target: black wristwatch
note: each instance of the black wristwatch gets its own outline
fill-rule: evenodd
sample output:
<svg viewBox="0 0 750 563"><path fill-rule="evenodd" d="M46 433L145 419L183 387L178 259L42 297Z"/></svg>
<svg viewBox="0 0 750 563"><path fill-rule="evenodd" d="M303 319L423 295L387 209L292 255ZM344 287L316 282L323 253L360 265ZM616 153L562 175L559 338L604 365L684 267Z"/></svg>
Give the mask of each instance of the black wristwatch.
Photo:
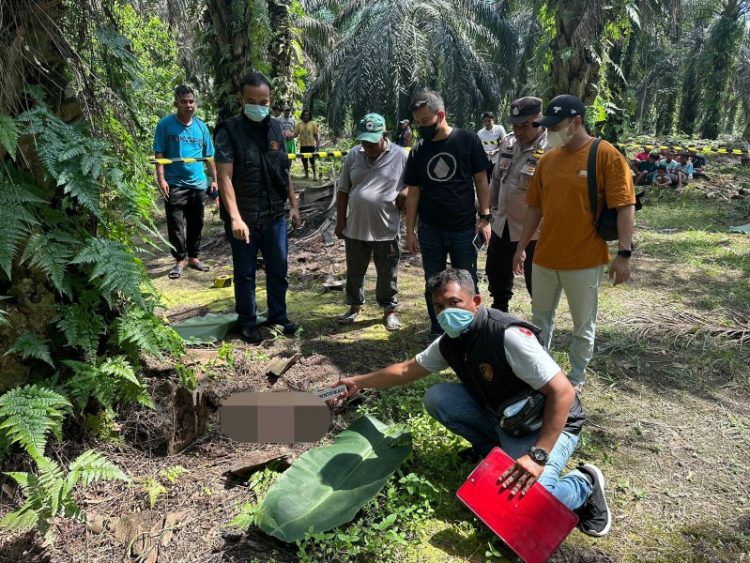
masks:
<svg viewBox="0 0 750 563"><path fill-rule="evenodd" d="M529 451L529 454L532 460L533 460L538 464L542 466L546 465L549 458L549 453L545 450L543 448L532 446Z"/></svg>
<svg viewBox="0 0 750 563"><path fill-rule="evenodd" d="M632 249L630 250L620 249L622 250L618 250L617 255L618 256L625 258L630 258L632 254Z"/></svg>
<svg viewBox="0 0 750 563"><path fill-rule="evenodd" d="M486 220L486 221L490 222L492 218L492 214L491 213L489 214L479 214L478 216L480 220Z"/></svg>

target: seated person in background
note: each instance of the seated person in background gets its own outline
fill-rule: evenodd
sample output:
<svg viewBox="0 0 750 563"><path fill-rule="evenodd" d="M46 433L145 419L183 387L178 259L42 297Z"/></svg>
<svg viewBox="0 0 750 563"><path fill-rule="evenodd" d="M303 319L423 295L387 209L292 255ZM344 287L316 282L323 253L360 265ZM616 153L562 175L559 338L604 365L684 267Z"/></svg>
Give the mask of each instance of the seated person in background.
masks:
<svg viewBox="0 0 750 563"><path fill-rule="evenodd" d="M537 481L566 506L580 515L579 529L588 535L603 536L610 530L611 516L604 493L604 476L595 465L585 464L563 475L563 471L578 442L585 416L575 390L564 373L542 345L538 328L506 313L484 307L475 289L473 277L467 270L448 269L430 278L427 284L440 325L446 331L415 358L366 374L343 378L337 384L347 385L347 399L363 388L385 388L409 384L430 374L452 368L460 382L438 383L428 388L423 398L426 411L449 430L465 438L473 445L463 458L479 460L497 446L516 460L512 467L498 476L498 484L522 495ZM545 396L543 420L539 429L520 436L513 436L503 431L496 413L501 405L535 389Z"/></svg>
<svg viewBox="0 0 750 563"><path fill-rule="evenodd" d="M678 155L678 163L674 173L677 181L676 184L676 189L681 189L683 185L688 183L693 176L693 166L688 157L688 153L683 152Z"/></svg>
<svg viewBox="0 0 750 563"><path fill-rule="evenodd" d="M668 151L664 159L659 161L659 164L665 164L668 174L673 174L675 169L678 165L678 162L674 159L675 153L672 151Z"/></svg>
<svg viewBox="0 0 750 563"><path fill-rule="evenodd" d="M650 155L649 151L648 151L646 146L642 146L640 152L636 154L634 158L631 161L631 168L637 177L639 171L638 167L640 163L648 160Z"/></svg>
<svg viewBox="0 0 750 563"><path fill-rule="evenodd" d="M657 167L656 173L653 179L653 184L658 187L667 187L672 185L673 181L671 176L668 172L667 167L664 163L660 163Z"/></svg>
<svg viewBox="0 0 750 563"><path fill-rule="evenodd" d="M647 160L643 161L638 164L638 171L636 175L635 183L638 185L650 184L654 176L659 158L659 153L651 153Z"/></svg>
<svg viewBox="0 0 750 563"><path fill-rule="evenodd" d="M693 175L696 177L709 177L705 174L704 169L707 163L707 158L703 155L697 154L696 151L689 151L689 157L692 163L693 167Z"/></svg>

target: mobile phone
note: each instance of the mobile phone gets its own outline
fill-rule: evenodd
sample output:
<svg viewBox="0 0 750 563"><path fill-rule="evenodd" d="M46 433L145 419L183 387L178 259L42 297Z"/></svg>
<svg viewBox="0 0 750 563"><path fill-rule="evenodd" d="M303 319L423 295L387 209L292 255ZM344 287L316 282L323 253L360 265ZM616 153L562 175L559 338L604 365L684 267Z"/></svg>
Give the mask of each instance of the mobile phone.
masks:
<svg viewBox="0 0 750 563"><path fill-rule="evenodd" d="M484 246L486 242L484 236L481 232L478 232L472 241L477 251L480 251Z"/></svg>

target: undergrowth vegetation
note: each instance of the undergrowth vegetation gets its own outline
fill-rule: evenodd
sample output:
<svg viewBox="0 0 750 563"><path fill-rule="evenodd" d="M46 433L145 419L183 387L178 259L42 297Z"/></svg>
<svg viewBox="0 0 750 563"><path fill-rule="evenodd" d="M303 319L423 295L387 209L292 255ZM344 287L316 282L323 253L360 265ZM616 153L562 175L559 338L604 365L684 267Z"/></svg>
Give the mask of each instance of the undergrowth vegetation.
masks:
<svg viewBox="0 0 750 563"><path fill-rule="evenodd" d="M0 365L0 469L24 465L23 455L30 457L34 470L6 472L19 485L26 502L0 521L0 528L20 532L36 527L49 542L53 539L48 522L53 516L84 517L72 498L75 489L103 479L127 480L125 473L100 454L88 449L65 468L46 453L49 440L62 440L64 425L95 438L109 435L119 407L132 402L151 407L152 400L139 374L141 355L181 354L185 344L153 311L160 300L142 265L144 253L160 244L161 238L153 221L154 195L144 157L150 134L138 129L138 119L128 121L140 98L128 96L136 90L142 67L117 25L134 14L126 10L90 21L76 40L89 43L81 56L69 60L74 85L85 90L84 103L67 104L62 118L63 83L28 83L7 106L0 106L0 320L0 341L4 342ZM61 34L78 17L102 16L87 5L66 12L55 32ZM33 26L41 15L31 6L17 14L19 19ZM72 40L52 35L47 39L59 49L74 48ZM170 46L163 31L151 47ZM52 67L57 64L51 49L43 60ZM111 88L119 88L119 95L113 98Z"/></svg>

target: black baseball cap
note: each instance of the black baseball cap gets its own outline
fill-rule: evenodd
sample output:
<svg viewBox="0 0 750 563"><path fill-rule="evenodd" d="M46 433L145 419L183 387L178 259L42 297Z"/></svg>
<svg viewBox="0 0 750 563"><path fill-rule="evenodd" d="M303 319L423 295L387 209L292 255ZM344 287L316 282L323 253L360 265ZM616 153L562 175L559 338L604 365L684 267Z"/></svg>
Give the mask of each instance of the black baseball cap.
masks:
<svg viewBox="0 0 750 563"><path fill-rule="evenodd" d="M542 99L540 98L530 96L526 96L513 101L510 106L510 116L509 120L511 124L521 124L527 121L529 117L540 115L542 108Z"/></svg>
<svg viewBox="0 0 750 563"><path fill-rule="evenodd" d="M534 122L534 126L548 128L553 127L559 123L564 119L577 116L578 115L585 116L586 108L580 98L570 95L559 95L552 99L546 107L542 118Z"/></svg>

